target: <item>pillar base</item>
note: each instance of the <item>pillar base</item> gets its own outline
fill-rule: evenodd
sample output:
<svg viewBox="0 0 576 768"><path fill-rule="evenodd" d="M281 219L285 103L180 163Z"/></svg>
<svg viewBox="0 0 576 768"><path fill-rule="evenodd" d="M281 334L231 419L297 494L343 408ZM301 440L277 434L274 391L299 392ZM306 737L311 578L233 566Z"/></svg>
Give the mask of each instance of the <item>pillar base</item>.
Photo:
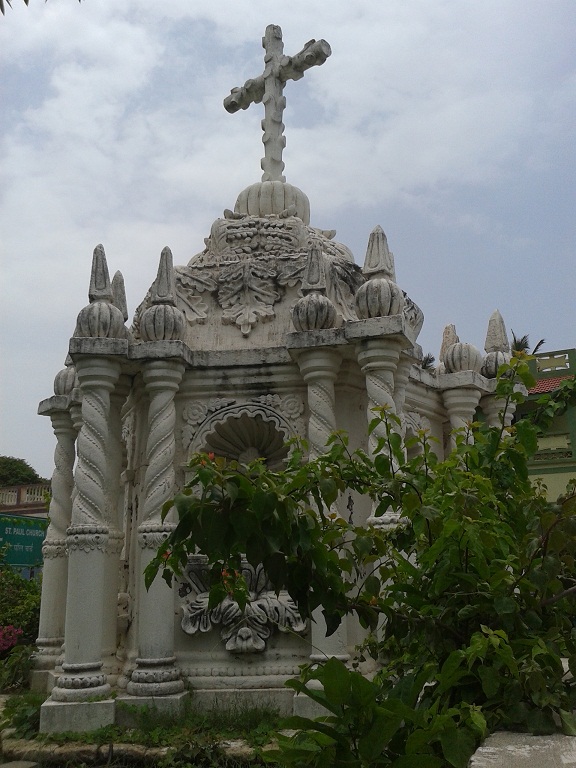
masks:
<svg viewBox="0 0 576 768"><path fill-rule="evenodd" d="M116 711L116 724L127 727L134 727L138 724L139 714L139 710L146 709L157 712L162 715L168 715L175 720L179 719L184 713L186 704L189 698L189 692L184 691L172 695L160 696L134 696L128 695L118 696L116 700L118 705Z"/></svg>
<svg viewBox="0 0 576 768"><path fill-rule="evenodd" d="M111 699L102 701L78 702L64 702L48 700L41 706L40 717L40 733L58 733L70 731L76 733L93 731L106 726L114 724L115 718L115 701Z"/></svg>
<svg viewBox="0 0 576 768"><path fill-rule="evenodd" d="M127 686L127 693L134 697L158 697L174 695L184 691L184 685L180 671L175 665L176 657L168 657L164 658L136 658L137 667L132 673L131 679Z"/></svg>

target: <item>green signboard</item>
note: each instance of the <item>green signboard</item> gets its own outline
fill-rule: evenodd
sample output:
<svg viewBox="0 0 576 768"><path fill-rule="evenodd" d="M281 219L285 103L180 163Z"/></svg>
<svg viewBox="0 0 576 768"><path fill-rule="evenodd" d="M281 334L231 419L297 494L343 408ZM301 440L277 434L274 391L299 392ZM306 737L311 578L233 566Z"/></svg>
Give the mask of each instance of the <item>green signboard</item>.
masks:
<svg viewBox="0 0 576 768"><path fill-rule="evenodd" d="M18 569L26 569L42 565L42 545L48 523L48 519L9 515L0 515L0 549L7 547L4 559L7 564Z"/></svg>

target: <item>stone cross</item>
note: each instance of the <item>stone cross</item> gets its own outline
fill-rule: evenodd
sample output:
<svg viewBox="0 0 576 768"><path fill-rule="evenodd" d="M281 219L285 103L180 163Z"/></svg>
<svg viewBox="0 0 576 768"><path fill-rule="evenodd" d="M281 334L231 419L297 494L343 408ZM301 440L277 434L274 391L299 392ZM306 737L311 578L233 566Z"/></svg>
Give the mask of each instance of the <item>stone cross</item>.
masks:
<svg viewBox="0 0 576 768"><path fill-rule="evenodd" d="M284 85L289 79L297 80L303 77L305 71L313 66L323 64L332 51L326 40L312 40L305 44L302 50L292 57L284 56L283 51L282 31L279 26L269 25L266 29L262 42L265 53L265 66L263 74L254 79L247 80L244 86L233 88L230 94L224 101L224 107L229 113L234 113L241 109L247 109L251 103L264 102L265 114L262 124L265 155L261 162L263 172L262 181L284 181L283 170L282 152L286 142L284 135L283 113L286 103L283 93Z"/></svg>

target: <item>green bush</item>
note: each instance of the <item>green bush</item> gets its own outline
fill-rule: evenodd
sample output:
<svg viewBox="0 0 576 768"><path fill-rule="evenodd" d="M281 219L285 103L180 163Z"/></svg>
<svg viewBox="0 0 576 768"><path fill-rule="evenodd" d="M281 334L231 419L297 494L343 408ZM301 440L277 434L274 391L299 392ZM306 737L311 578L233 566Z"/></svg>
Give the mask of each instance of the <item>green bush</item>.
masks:
<svg viewBox="0 0 576 768"><path fill-rule="evenodd" d="M284 766L391 766L395 768L464 767L479 742L491 729L508 728L544 733L557 729L576 736L576 682L564 674L562 659L576 672L576 636L573 626L574 567L576 554L576 490L552 504L528 479L527 461L536 450L539 429L576 399L576 383L570 379L556 396L543 399L532 421L522 420L512 427L475 424L457 434L457 447L445 461L438 461L425 431L403 445L398 417L384 409L376 415L371 427L380 434L376 456L349 451L345 434L333 435L325 455L304 463L304 449L296 445L284 471L272 472L259 460L246 469L212 456L195 457L190 485L164 508L164 515L174 506L180 522L146 571L148 585L160 570L167 581L184 566L189 555L201 551L211 564L211 605L230 595L244 608L248 597L240 563L244 556L253 567L262 562L275 589L287 589L305 618L321 605L329 632L333 632L346 614L355 614L363 626L376 632L360 653L374 655L382 669L372 682L335 659L304 667L299 678L288 684L323 705L329 714L322 720L292 719L286 724L299 730L295 737L279 737L279 749L272 757ZM390 533L377 527L354 526L333 512L338 496L353 490L370 497L378 516L389 510L402 514L401 524ZM496 390L505 410L522 399L515 384L519 378L528 387L533 381L525 359L515 359L501 370Z"/></svg>
<svg viewBox="0 0 576 768"><path fill-rule="evenodd" d="M22 642L33 643L37 639L40 608L41 586L39 581L26 579L4 562L3 553L0 549L0 627L12 626L22 630Z"/></svg>
<svg viewBox="0 0 576 768"><path fill-rule="evenodd" d="M40 716L40 708L46 697L40 694L30 693L10 697L6 702L2 715L1 727L11 727L15 729L14 737L28 739L33 737L39 732Z"/></svg>

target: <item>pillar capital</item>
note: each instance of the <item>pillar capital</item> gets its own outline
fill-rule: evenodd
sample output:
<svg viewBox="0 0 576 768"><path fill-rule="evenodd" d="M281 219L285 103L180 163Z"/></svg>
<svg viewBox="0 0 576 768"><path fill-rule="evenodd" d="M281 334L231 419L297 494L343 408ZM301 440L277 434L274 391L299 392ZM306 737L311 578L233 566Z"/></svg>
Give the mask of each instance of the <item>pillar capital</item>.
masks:
<svg viewBox="0 0 576 768"><path fill-rule="evenodd" d="M342 359L340 353L334 348L314 348L302 350L299 354L297 361L303 378L306 383L320 379L336 380Z"/></svg>

